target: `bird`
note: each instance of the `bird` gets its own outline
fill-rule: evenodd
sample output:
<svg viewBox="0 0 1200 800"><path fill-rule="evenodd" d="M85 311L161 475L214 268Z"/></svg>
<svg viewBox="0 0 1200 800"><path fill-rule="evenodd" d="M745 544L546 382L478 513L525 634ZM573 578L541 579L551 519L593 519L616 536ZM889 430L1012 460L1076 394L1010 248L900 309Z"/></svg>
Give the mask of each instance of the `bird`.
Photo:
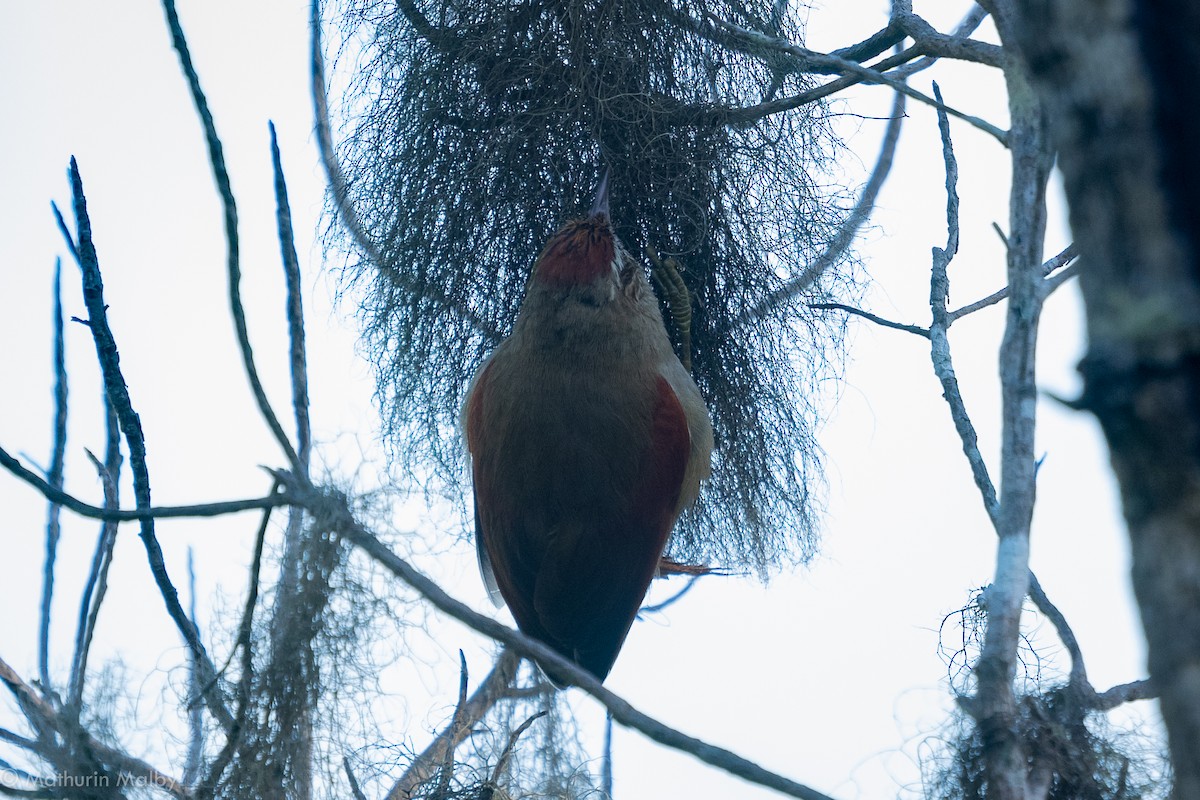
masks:
<svg viewBox="0 0 1200 800"><path fill-rule="evenodd" d="M469 386L461 413L470 459L475 511L475 538L481 574L493 601L506 603L521 632L545 644L601 681L607 677L655 574L677 572L681 565L662 556L669 536L681 512L696 500L702 483L710 474L714 430L702 394L674 351L646 271L617 238L609 213L609 179L605 172L589 215L566 222L546 243L534 265L512 331L483 362ZM572 682L543 664L542 670L560 688Z"/></svg>

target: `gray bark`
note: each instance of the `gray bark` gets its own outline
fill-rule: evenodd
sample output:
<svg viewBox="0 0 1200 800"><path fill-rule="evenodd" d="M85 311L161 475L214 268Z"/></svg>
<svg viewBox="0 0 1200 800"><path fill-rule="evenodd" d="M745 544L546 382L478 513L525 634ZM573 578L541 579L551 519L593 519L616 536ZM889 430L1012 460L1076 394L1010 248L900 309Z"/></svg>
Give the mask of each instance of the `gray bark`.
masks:
<svg viewBox="0 0 1200 800"><path fill-rule="evenodd" d="M1194 79L1200 66L1200 7L1183 0L1134 3L1129 0L1015 0L1020 12L1016 38L1038 89L1052 111L1052 124L1083 262L1081 285L1087 308L1089 350L1080 367L1086 386L1079 404L1094 413L1103 427L1121 489L1133 550L1133 580L1149 645L1150 674L1160 691L1180 800L1200 799L1200 207L1195 197L1200 181L1200 91Z"/></svg>

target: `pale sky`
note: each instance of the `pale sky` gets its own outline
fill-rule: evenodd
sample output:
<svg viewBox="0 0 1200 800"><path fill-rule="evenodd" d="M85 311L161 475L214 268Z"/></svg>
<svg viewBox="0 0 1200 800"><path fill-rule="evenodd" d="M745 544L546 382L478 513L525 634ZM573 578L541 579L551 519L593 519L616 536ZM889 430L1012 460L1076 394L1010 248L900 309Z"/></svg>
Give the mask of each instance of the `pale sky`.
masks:
<svg viewBox="0 0 1200 800"><path fill-rule="evenodd" d="M753 578L708 578L667 613L635 625L607 684L645 712L839 798L891 797L917 782L919 744L942 723L951 704L938 648L938 624L992 578L995 542L920 338L855 322L844 381L832 388L820 440L827 454L829 489L821 552L814 562L761 583ZM145 428L156 505L260 496L270 485L259 465L280 465L281 455L260 423L239 364L225 302L224 239L203 142L158 3L11 3L0 31L0 177L0 375L0 445L45 464L49 452L51 275L55 257L63 256L67 315L84 316L77 277L49 212L52 199L71 217L66 167L71 154L79 159L125 376ZM278 127L304 274L314 420L321 460L338 479L373 489L382 463L369 367L355 353L355 320L331 301L337 278L323 270L318 235L324 188L311 133L305 2L185 2L179 10L224 145L240 213L245 300L260 370L280 414L288 412L282 277L275 235L267 120ZM1032 542L1033 568L1075 628L1097 689L1144 677L1144 648L1128 584L1127 547L1106 454L1093 421L1045 399L1039 406L1038 451L1044 453ZM874 283L863 305L886 318L927 325L930 248L945 243L944 179L934 112L911 101L897 163L858 251ZM132 527L122 529L92 664L119 656L148 727L182 683L183 650L152 585L140 544ZM962 247L951 269L952 306L978 299L1003 286L1003 254L991 222L1006 226L1007 156L991 138L955 121L952 130L960 167ZM6 561L0 586L0 656L33 679L45 505L34 491L0 474ZM395 695L376 711L421 748L453 703L460 646L480 677L491 645L457 624L434 624L437 641L422 648L423 664L386 676ZM173 575L182 583L187 546L195 548L202 622L208 628L240 603L256 518L245 515L212 521L160 523L160 537ZM614 748L618 798L772 796L632 733L618 730ZM1002 304L959 322L950 333L958 375L994 477L998 471L999 407L996 354L1004 317ZM97 369L87 329L68 326L72 410L66 487L95 502L101 491L82 449L103 450ZM1057 395L1072 396L1083 343L1078 292L1069 284L1048 302L1042 324L1038 381ZM53 664L65 674L77 602L97 526L67 514L60 554ZM875 158L890 95L884 88L859 88L838 105L850 149L842 166L846 179L859 182ZM1004 125L1002 79L986 68L946 64L915 77L918 89L937 79L949 104ZM812 11L810 47L829 50L859 40L885 23L886 2L853 2ZM485 613L492 613L465 540L441 555L414 558L456 596ZM431 527L451 512L410 502L394 516L397 528ZM1047 257L1069 243L1057 187ZM129 746L159 762L166 737L152 729ZM581 694L588 736L599 743L600 716ZM939 3L929 21L946 31L960 13Z"/></svg>

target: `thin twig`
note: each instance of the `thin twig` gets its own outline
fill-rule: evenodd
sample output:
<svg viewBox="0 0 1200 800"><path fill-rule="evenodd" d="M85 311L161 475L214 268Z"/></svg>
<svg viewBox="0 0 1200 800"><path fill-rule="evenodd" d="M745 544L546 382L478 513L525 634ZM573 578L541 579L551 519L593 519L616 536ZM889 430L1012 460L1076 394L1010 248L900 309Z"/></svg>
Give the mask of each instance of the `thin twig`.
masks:
<svg viewBox="0 0 1200 800"><path fill-rule="evenodd" d="M223 155L223 146L217 134L213 118L200 84L177 13L174 0L161 0L165 15L187 84L203 128L211 166L224 212L224 224L227 247L227 266L230 306L245 371L260 412L293 469L303 473L300 461L271 406L256 369L240 292L241 279L237 209Z"/></svg>
<svg viewBox="0 0 1200 800"><path fill-rule="evenodd" d="M65 492L52 488L44 479L25 467L4 449L0 447L0 465L51 500L84 517L113 522L129 522L168 518L202 518L291 505L291 500L285 494L279 493L259 498L178 506L167 506L120 510L103 508L88 504Z"/></svg>
<svg viewBox="0 0 1200 800"><path fill-rule="evenodd" d="M269 524L272 509L265 509L255 536L255 542L246 598L234 650L242 652L241 674L239 681L239 695L247 692L250 683L253 664L252 649L253 620L258 598L261 575L262 561L265 544L265 537Z"/></svg>
<svg viewBox="0 0 1200 800"><path fill-rule="evenodd" d="M1044 297L1048 296L1056 290L1067 281L1075 277L1079 274L1080 268L1079 261L1068 266L1058 273L1047 278L1044 282L1041 287Z"/></svg>
<svg viewBox="0 0 1200 800"><path fill-rule="evenodd" d="M32 786L43 787L50 783L52 779L37 776L22 769L4 759L0 759L0 772L7 773L0 782L0 792L18 797L49 798L54 796L46 793L45 789L35 789L25 790L14 787L11 782L14 778Z"/></svg>
<svg viewBox="0 0 1200 800"><path fill-rule="evenodd" d="M61 212L56 203L52 201L51 208L60 232L64 239L77 265L81 263L78 247L70 230Z"/></svg>
<svg viewBox="0 0 1200 800"><path fill-rule="evenodd" d="M469 672L464 653L460 648L459 652L460 664L460 677L458 697L454 712L449 728L452 741L457 738L464 729L465 715L465 707L467 700L467 692L469 681ZM448 746L441 765L435 796L443 796L448 792L454 771L454 749Z"/></svg>
<svg viewBox="0 0 1200 800"><path fill-rule="evenodd" d="M1042 266L1042 273L1046 280L1043 286L1043 294L1048 295L1063 281L1073 276L1075 272L1071 271L1067 274L1052 275L1054 272L1069 264L1077 257L1078 253L1076 246L1072 244L1055 256L1045 262ZM948 313L948 325L962 317L995 304L1008 297L1009 293L1009 287L1005 287L980 300Z"/></svg>
<svg viewBox="0 0 1200 800"><path fill-rule="evenodd" d="M46 477L48 484L60 490L63 488L68 414L68 381L65 350L65 327L62 297L62 259L56 259L53 284L53 368L55 377L54 392L54 421L51 458ZM49 645L56 556L61 530L60 519L62 507L51 501L48 505L38 641L38 668L42 691L49 695L52 691L49 669Z"/></svg>
<svg viewBox="0 0 1200 800"><path fill-rule="evenodd" d="M513 754L517 743L519 739L535 721L547 715L549 711L541 710L532 715L512 732L504 749L493 770L490 782L492 786L497 786L500 778Z"/></svg>
<svg viewBox="0 0 1200 800"><path fill-rule="evenodd" d="M906 102L904 94L896 93L876 163L852 211L824 252L804 269L802 273L768 295L752 307L738 316L730 327L735 330L760 319L782 307L809 288L826 271L843 258L872 212L879 194L891 170L905 114Z"/></svg>
<svg viewBox="0 0 1200 800"><path fill-rule="evenodd" d="M89 317L89 327L94 341L107 395L115 410L121 429L129 448L136 506L141 509L150 509L150 488L144 435L139 418L132 405L127 385L121 370L119 352L108 322L101 274L91 232L82 182L76 161L71 157L70 174L83 276L83 294ZM171 618L203 667L206 682L213 677L212 665L196 631L180 605L177 592L168 575L160 546L155 535L153 517L140 520L140 537L145 547L152 574ZM227 728L233 721L215 687L204 697L215 717Z"/></svg>
<svg viewBox="0 0 1200 800"><path fill-rule="evenodd" d="M865 319L881 326L911 333L929 339L931 335L929 330L920 326L900 323L885 319L867 311L839 303L812 303L807 306L815 310L840 310Z"/></svg>
<svg viewBox="0 0 1200 800"><path fill-rule="evenodd" d="M253 619L258 600L263 552L272 509L268 508L263 510L263 515L256 533L247 594L235 644L220 672L225 673L235 654L241 653L240 673L236 689L237 705L233 725L222 748L210 764L206 776L197 783L197 794L203 797L213 796L215 788L225 770L231 762L241 739L250 705L253 676ZM273 487L273 492L278 486L278 480Z"/></svg>
<svg viewBox="0 0 1200 800"><path fill-rule="evenodd" d="M35 740L25 737L3 728L0 728L0 741L5 741L35 753L41 751L43 744Z"/></svg>

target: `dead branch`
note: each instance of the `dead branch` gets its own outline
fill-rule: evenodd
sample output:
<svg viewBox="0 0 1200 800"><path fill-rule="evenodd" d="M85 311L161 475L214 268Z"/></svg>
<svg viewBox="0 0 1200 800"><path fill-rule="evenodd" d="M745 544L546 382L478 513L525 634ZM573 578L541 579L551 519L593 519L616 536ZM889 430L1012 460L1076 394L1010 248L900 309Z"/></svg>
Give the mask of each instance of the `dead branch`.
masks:
<svg viewBox="0 0 1200 800"><path fill-rule="evenodd" d="M18 460L0 447L0 464L12 474L41 493L47 499L84 517L111 522L128 522L167 518L197 518L218 516L247 511L281 507L292 503L282 492L259 498L178 506L166 506L124 510L109 509L88 504L65 492L56 489L44 481L40 476L24 467Z"/></svg>
<svg viewBox="0 0 1200 800"><path fill-rule="evenodd" d="M978 445L978 436L961 394L954 368L947 332L950 322L946 306L949 290L948 266L958 248L959 234L959 204L956 187L957 167L947 121L944 114L939 114L939 129L942 134L943 159L946 171L947 215L947 244L945 248L933 247L930 299L932 318L930 327L931 357L934 371L940 382L956 429L989 518L996 526L999 516L999 506L995 488ZM935 93L940 93L935 84Z"/></svg>
<svg viewBox="0 0 1200 800"><path fill-rule="evenodd" d="M282 166L274 123L270 121L269 126L277 212L277 229L285 277L290 366L292 387L292 403L296 424L296 445L298 465L307 474L310 464L312 442L303 310L299 261L296 251L286 181Z"/></svg>
<svg viewBox="0 0 1200 800"><path fill-rule="evenodd" d="M223 208L224 228L227 246L227 269L229 288L229 301L244 368L260 412L294 470L301 471L301 463L271 406L256 369L240 293L241 277L237 209L224 159L222 143L217 134L213 118L199 81L177 13L174 0L162 0L163 9L188 87L202 125L208 150L209 160Z"/></svg>
<svg viewBox="0 0 1200 800"><path fill-rule="evenodd" d="M855 316L859 316L883 327L899 330L917 335L927 339L931 337L930 330L919 326L895 322L878 316L870 312L840 303L809 303L808 308L815 310L840 310Z"/></svg>
<svg viewBox="0 0 1200 800"><path fill-rule="evenodd" d="M144 509L150 507L150 488L144 436L139 417L134 410L120 364L119 352L107 320L107 312L97 254L93 243L82 180L74 157L69 165L83 281L83 294L89 317L89 326L96 348L107 396L113 407L129 449L136 506ZM167 572L163 556L154 531L153 517L140 520L140 537L145 547L151 571L170 616L202 666L205 683L214 682L204 698L215 718L228 728L233 722L215 685L215 671L197 632L180 605L177 592Z"/></svg>
<svg viewBox="0 0 1200 800"><path fill-rule="evenodd" d="M1047 279L1043 284L1043 294L1048 295L1064 281L1074 276L1075 272L1065 270L1057 275L1052 274L1070 264L1077 258L1079 252L1073 243L1055 256L1045 262L1042 266L1042 276ZM948 318L948 325L962 317L995 304L1009 297L1009 290L1007 286L982 299L949 313ZM1002 236L1005 241L1007 247L1007 238Z"/></svg>
<svg viewBox="0 0 1200 800"><path fill-rule="evenodd" d="M85 731L75 729L74 734L80 737L82 745L97 758L121 771L133 776L182 800L192 800L192 794L183 784L139 759L101 743ZM47 702L25 682L15 670L0 657L0 680L17 699L19 704L32 724L45 726L54 731L66 731L71 729L71 723L63 719L54 706Z"/></svg>
<svg viewBox="0 0 1200 800"><path fill-rule="evenodd" d="M695 24L702 27L709 23L750 43L791 55L814 68L853 76L866 83L882 84L934 108L963 120L985 132L1007 147L1009 134L991 123L948 106L940 101L910 87L903 80L871 67L865 67L854 61L829 54L824 54L710 16L705 22L696 20ZM800 95L742 108L727 108L722 110L722 118L729 124L748 124L768 115L795 108L804 103L796 102L806 96L807 92ZM919 48L911 49L920 53Z"/></svg>

